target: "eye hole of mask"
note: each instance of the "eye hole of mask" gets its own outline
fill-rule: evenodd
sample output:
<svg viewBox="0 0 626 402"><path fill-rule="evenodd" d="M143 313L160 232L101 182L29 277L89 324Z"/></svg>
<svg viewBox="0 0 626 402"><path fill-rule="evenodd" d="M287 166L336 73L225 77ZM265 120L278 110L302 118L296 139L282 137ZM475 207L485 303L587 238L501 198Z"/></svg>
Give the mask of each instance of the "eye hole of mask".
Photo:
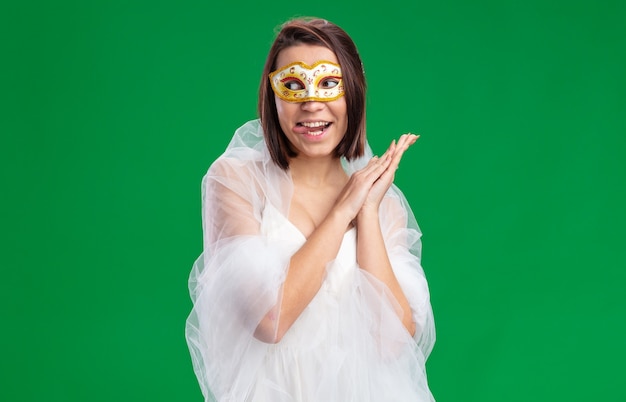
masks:
<svg viewBox="0 0 626 402"><path fill-rule="evenodd" d="M292 77L290 77L281 81L284 86L289 90L294 91L299 91L304 89L305 87L304 83L301 81Z"/></svg>
<svg viewBox="0 0 626 402"><path fill-rule="evenodd" d="M321 81L319 86L322 88L326 89L330 89L336 87L338 84L339 86L340 78L336 77L327 77Z"/></svg>

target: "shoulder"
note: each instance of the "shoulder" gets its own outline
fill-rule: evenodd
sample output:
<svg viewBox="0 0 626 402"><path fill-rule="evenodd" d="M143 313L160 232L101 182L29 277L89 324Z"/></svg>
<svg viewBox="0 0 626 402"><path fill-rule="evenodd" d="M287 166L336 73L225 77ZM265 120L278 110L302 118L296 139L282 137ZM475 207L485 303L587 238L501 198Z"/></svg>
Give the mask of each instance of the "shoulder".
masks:
<svg viewBox="0 0 626 402"><path fill-rule="evenodd" d="M232 176L245 175L257 170L269 157L266 148L260 121L256 119L247 122L238 128L233 135L228 145L224 151L210 166L206 176Z"/></svg>
<svg viewBox="0 0 626 402"><path fill-rule="evenodd" d="M238 128L234 133L223 155L233 154L237 155L242 152L246 151L254 153L263 153L263 151L267 149L262 126L259 119L255 119L247 122Z"/></svg>
<svg viewBox="0 0 626 402"><path fill-rule="evenodd" d="M236 130L227 148L210 166L204 178L205 185L220 188L224 187L242 194L276 194L277 198L284 190L289 188L290 176L273 162L269 154L259 120L257 119L248 122Z"/></svg>

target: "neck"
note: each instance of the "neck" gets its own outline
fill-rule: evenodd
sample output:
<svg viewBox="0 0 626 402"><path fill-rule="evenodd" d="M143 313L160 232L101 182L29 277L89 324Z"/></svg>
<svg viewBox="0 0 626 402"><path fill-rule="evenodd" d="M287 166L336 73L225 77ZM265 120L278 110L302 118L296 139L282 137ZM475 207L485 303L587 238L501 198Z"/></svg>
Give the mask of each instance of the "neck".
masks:
<svg viewBox="0 0 626 402"><path fill-rule="evenodd" d="M294 158L290 160L289 169L294 183L317 187L336 182L338 180L343 180L347 177L344 171L339 158L332 157L320 159L314 159Z"/></svg>

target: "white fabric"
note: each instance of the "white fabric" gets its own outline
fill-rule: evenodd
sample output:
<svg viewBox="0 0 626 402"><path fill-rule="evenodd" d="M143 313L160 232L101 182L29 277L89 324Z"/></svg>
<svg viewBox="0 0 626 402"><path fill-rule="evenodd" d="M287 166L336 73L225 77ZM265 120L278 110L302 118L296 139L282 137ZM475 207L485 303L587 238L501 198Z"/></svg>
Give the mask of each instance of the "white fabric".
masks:
<svg viewBox="0 0 626 402"><path fill-rule="evenodd" d="M291 175L275 166L269 156L258 120L253 120L238 129L224 154L212 164L202 182L204 247L190 274L189 287L194 306L187 320L186 335L195 371L206 401L303 402L434 401L427 384L425 362L436 339L427 283L420 263L420 232L407 202L397 187L392 186L381 205L380 220L393 269L410 303L417 328L415 336L411 338L398 317L398 304L384 284L357 266L356 258L356 228L346 232L336 259L327 264L327 275L321 289L278 344L267 344L254 337L255 329L263 317L278 304L290 257L307 240L287 218L292 192ZM350 174L365 164L372 154L368 148L365 156L353 162L344 161L344 168Z"/></svg>

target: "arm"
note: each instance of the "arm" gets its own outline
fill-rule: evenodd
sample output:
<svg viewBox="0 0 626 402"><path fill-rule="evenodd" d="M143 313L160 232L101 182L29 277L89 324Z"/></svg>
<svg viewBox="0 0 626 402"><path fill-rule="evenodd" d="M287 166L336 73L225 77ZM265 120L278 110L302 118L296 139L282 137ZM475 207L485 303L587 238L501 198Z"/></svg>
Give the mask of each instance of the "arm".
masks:
<svg viewBox="0 0 626 402"><path fill-rule="evenodd" d="M401 308L398 314L403 324L412 337L415 333L415 325L410 305L393 271L391 263L386 249L380 224L379 214L377 210L360 212L357 221L357 228L358 232L357 241L357 260L360 267L370 273L386 285L391 292Z"/></svg>
<svg viewBox="0 0 626 402"><path fill-rule="evenodd" d="M364 204L357 216L357 228L358 232L357 243L357 261L362 268L373 275L387 286L399 304L401 309L398 314L407 331L413 336L416 330L410 305L394 273L386 248L379 216L380 207L386 192L392 184L395 172L404 153L410 145L414 144L418 137L414 135L402 135L397 144L393 142L383 157L390 158L391 162L372 187Z"/></svg>
<svg viewBox="0 0 626 402"><path fill-rule="evenodd" d="M273 343L278 343L318 292L323 282L326 270L326 264L335 258L337 254L346 229L350 222L335 211L331 211L324 221L317 227L298 251L291 257L286 277L282 289L282 296L276 306L265 315L255 332L255 337L264 342Z"/></svg>

